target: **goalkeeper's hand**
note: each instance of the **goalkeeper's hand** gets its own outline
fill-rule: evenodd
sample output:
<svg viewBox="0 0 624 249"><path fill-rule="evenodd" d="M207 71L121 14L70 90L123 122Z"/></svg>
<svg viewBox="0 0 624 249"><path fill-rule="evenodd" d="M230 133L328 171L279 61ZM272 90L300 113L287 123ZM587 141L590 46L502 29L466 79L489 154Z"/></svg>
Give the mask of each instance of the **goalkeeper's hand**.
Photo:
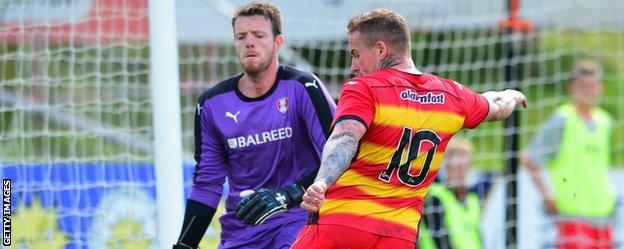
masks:
<svg viewBox="0 0 624 249"><path fill-rule="evenodd" d="M290 207L297 205L301 202L304 191L303 187L297 184L293 184L289 186L281 189L262 188L255 192L244 197L238 204L235 210L237 218L251 225L259 225L271 216L278 213L286 211Z"/></svg>

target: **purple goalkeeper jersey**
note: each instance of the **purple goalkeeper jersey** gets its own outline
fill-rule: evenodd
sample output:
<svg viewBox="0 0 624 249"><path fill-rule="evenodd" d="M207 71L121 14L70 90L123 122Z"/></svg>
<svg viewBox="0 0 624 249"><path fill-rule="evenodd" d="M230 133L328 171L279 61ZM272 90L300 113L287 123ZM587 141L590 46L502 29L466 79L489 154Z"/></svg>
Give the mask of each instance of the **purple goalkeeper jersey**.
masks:
<svg viewBox="0 0 624 249"><path fill-rule="evenodd" d="M229 182L229 191L226 201L226 213L220 218L222 247L265 247L270 245L272 238L280 237L279 229L299 223L301 228L305 223L308 214L297 205L286 212L272 216L259 226L249 226L236 218L234 210L240 200L239 193L244 190L251 189L256 190L263 187L280 188L293 184L319 168L322 149L329 135L335 105L321 81L311 74L281 65L278 71L276 81L267 93L257 98L248 98L238 90L237 83L242 75L238 75L221 82L201 95L198 102L195 124L195 158L197 162L193 183L189 199L197 201L216 208L221 197L225 178ZM293 231L292 240L296 237L298 231Z"/></svg>

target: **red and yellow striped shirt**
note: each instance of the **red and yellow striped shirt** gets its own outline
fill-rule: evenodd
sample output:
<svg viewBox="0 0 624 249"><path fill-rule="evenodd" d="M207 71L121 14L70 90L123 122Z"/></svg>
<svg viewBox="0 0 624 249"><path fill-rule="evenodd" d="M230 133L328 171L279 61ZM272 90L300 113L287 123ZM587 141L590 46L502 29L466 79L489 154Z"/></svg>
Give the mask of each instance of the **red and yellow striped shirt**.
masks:
<svg viewBox="0 0 624 249"><path fill-rule="evenodd" d="M349 80L343 86L334 123L340 120L350 118L358 120L368 128L361 140L355 160L338 180L327 191L325 201L319 212L317 224L335 224L348 226L380 235L400 238L412 241L416 240L418 226L421 216L423 201L429 186L437 174L447 143L452 136L462 128L474 128L485 119L488 112L488 104L485 98L458 83L429 74L417 75L408 74L392 69L387 69Z"/></svg>

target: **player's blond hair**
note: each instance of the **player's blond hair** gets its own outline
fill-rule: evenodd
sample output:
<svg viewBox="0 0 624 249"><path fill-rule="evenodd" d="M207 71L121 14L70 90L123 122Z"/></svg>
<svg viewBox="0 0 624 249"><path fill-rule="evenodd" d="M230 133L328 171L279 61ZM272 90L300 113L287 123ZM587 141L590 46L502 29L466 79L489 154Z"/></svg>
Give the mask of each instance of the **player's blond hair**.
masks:
<svg viewBox="0 0 624 249"><path fill-rule="evenodd" d="M360 32L367 46L372 46L379 41L382 41L390 47L390 51L395 55L404 55L410 53L410 33L408 24L400 14L387 9L376 8L354 17L350 20L347 26L349 33Z"/></svg>
<svg viewBox="0 0 624 249"><path fill-rule="evenodd" d="M248 16L259 15L264 17L268 19L272 26L272 31L274 37L282 34L281 19L281 11L277 6L270 3L258 1L253 1L237 8L234 13L231 20L232 26L233 27L238 17L243 16Z"/></svg>
<svg viewBox="0 0 624 249"><path fill-rule="evenodd" d="M446 147L446 151L454 150L461 151L468 153L470 155L472 155L474 148L473 144L469 139L461 137L453 137L449 142Z"/></svg>

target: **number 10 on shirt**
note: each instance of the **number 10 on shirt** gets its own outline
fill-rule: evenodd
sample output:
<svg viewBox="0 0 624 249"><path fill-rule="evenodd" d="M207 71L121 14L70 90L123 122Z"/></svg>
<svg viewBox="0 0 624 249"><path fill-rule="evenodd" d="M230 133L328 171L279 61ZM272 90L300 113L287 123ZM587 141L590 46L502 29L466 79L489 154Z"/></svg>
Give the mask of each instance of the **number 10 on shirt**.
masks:
<svg viewBox="0 0 624 249"><path fill-rule="evenodd" d="M415 187L423 183L431 166L438 144L440 144L441 140L439 136L433 131L424 129L417 131L412 137L412 128L404 126L401 138L398 142L397 150L393 154L387 168L381 172L378 178L386 182L390 182L390 179L394 170L398 168L398 172L397 175L400 182L411 187ZM433 144L432 148L428 150L426 157L419 173L415 175L410 173L413 160L417 158L421 146L424 142L429 142ZM406 147L409 143L409 148L407 161L403 164L401 164L401 160Z"/></svg>

